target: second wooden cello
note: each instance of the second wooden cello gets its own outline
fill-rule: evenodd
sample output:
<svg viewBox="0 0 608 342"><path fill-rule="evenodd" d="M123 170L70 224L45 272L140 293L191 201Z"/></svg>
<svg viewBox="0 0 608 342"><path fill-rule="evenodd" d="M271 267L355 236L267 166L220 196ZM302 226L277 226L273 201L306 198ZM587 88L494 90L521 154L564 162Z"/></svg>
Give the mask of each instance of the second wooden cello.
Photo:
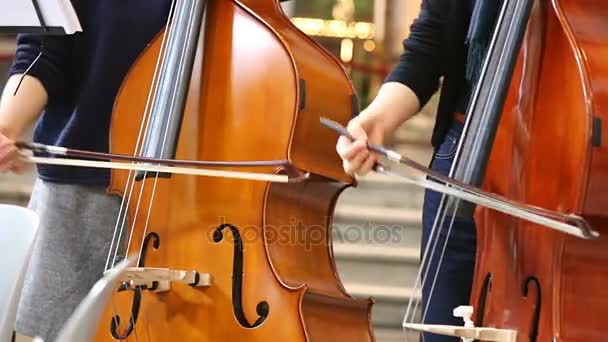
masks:
<svg viewBox="0 0 608 342"><path fill-rule="evenodd" d="M581 215L594 230L594 234L581 234L577 237L485 208L477 208L476 217L478 244L475 276L471 301L474 311L472 325L491 329L466 329L425 326L423 330L487 341L603 341L608 331L604 318L608 313L608 294L605 285L608 280L608 229L608 182L608 152L605 138L608 98L604 85L608 78L606 22L608 7L604 2L588 0L505 0L485 66L467 115L467 121L452 176L465 183L480 186L516 201L564 213ZM442 215L472 215L474 208L466 202L445 206Z"/></svg>

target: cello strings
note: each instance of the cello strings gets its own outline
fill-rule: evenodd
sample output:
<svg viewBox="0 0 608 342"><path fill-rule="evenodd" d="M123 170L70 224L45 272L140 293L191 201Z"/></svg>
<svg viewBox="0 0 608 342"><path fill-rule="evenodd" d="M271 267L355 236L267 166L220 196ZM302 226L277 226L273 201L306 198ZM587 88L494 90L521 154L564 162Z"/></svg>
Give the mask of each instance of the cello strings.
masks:
<svg viewBox="0 0 608 342"><path fill-rule="evenodd" d="M472 108L478 105L481 88L483 78L487 76L487 71L490 59L498 40L498 30L506 16L507 1L503 5L493 36L483 68L480 78L477 83L469 111L457 149L455 160L450 170L450 176L454 175L457 165L461 158L464 140L462 139L469 134L470 128L471 116ZM431 303L438 275L441 269L447 245L449 241L455 218L460 202L458 198L449 197L444 194L441 199L443 200L447 197L447 201L452 200L454 204L451 211L451 221L448 228L448 233L445 240L437 266L427 301L424 308L423 321L426 317L426 314ZM448 208L444 207L441 214L444 216L440 225L443 225L445 216L448 212ZM465 171L469 172L472 165L465 165ZM428 274L423 281L422 286L424 286L424 281L428 280ZM490 87L496 87L492 83ZM433 250L432 255L434 254L435 250ZM462 303L466 305L470 303Z"/></svg>
<svg viewBox="0 0 608 342"><path fill-rule="evenodd" d="M156 79L160 77L160 72L165 62L164 58L168 44L167 40L173 30L171 24L175 6L176 0L172 0L170 9L166 26L167 28L163 33L159 55L158 55L152 82L153 87L151 87L148 97L140 131L136 147L137 153L141 155L143 153L144 143L147 137L149 125L152 117L151 112L153 106L157 99L154 95L157 93L159 85ZM125 259L131 246L132 239L137 220L139 209L146 183L145 181L142 181L140 187L136 205L131 222L131 228L127 237L127 244L124 253ZM131 182L126 185L130 187L129 192L129 205L132 199L134 189L137 182L134 177L134 173L130 172L129 175ZM121 223L120 236L122 236L128 221L128 214L126 210ZM115 260L119 250L119 246L116 247L114 258ZM146 179L147 171L144 171L144 180ZM139 257L136 265L139 265Z"/></svg>
<svg viewBox="0 0 608 342"><path fill-rule="evenodd" d="M124 228L125 221L128 216L127 210L131 199L135 181L133 176L134 172L130 171L127 179L117 220L105 268L106 271L112 267L116 262L120 242ZM149 113L153 91L151 87L147 100L143 115L141 124L133 154L136 155L142 152L140 146L145 138L147 133L145 129L149 123L150 118ZM163 34L159 56L158 56L152 81L152 85L156 84L156 80L159 73L159 67L165 46L167 33L166 30ZM117 245L114 255L111 265L110 260L115 241ZM173 9L173 5L172 3L168 17L167 25L169 25L171 16ZM115 238L120 224L121 227L118 239ZM126 190L130 187L129 191Z"/></svg>
<svg viewBox="0 0 608 342"><path fill-rule="evenodd" d="M437 270L434 272L433 279L429 293L429 298L423 310L421 319L423 323L425 321L428 310L437 279L438 275L439 275L445 252L453 227L459 201L460 200L456 199L454 205L454 209L452 210L450 222L448 226L447 232L439 258L437 262ZM444 228L445 220L448 215L446 213L448 209L447 205L443 211L444 213L442 217L438 234L435 238L435 243L433 249L431 253L431 261L428 262L431 263L435 253L437 244L441 237L441 232ZM423 278L423 284L427 281L429 276L428 271ZM420 302L418 299L414 312L417 308ZM445 195L444 195L448 202L451 199Z"/></svg>
<svg viewBox="0 0 608 342"><path fill-rule="evenodd" d="M144 229L142 236L142 241L140 247L139 257L141 257L144 245L143 242L146 236L149 226L150 217L152 212L152 205L154 201L155 196L159 177L159 173L155 173L153 187L149 202ZM160 153L162 155L166 147L169 130L169 124L167 124L165 130ZM175 92L177 92L177 87L173 87L173 94L169 108L173 106L176 100ZM183 62L178 64L178 68L177 73L182 74L184 70L185 66ZM188 30L186 37L189 37L193 32L194 28L192 26L194 25L189 25ZM170 111L166 122L170 122L174 114L174 111ZM195 7L197 3L188 0L188 4Z"/></svg>
<svg viewBox="0 0 608 342"><path fill-rule="evenodd" d="M446 215L442 214L445 210L445 201L446 197L443 193L439 204L432 228L426 243L420 267L415 281L413 294L408 301L404 322L413 323L420 303L421 297L417 295L419 291L422 292L422 287L425 283L429 272L428 269L423 272L428 258L433 258L439 238L444 225ZM407 322L410 315L411 311L411 322ZM424 317L420 319L424 323Z"/></svg>
<svg viewBox="0 0 608 342"><path fill-rule="evenodd" d="M148 96L148 101L146 107L146 117L145 128L143 137L138 137L138 143L139 149L138 153L140 156L143 152L145 142L152 117L151 112L153 106L157 99L156 96L151 96L157 94L159 85L156 78L159 77L160 72L165 62L164 57L168 45L167 40L170 35L172 29L171 22L175 4L175 0L173 0L171 6L166 26L167 28L163 34L160 51L156 63L153 81L153 85ZM132 220L132 227L128 237L128 242L125 251L125 258L130 248L133 234L139 211L139 207L145 186L147 182L141 181L140 192L138 196L138 200ZM134 178L131 184L130 194L132 193L136 183ZM124 229L125 221L124 218L121 229L121 234ZM144 172L144 181L148 172ZM139 259L137 263L139 265Z"/></svg>
<svg viewBox="0 0 608 342"><path fill-rule="evenodd" d="M120 208L109 252L108 258L106 262L106 270L113 267L116 262L117 255L120 248L120 244L128 214L128 210L131 200L135 183L134 171L130 171L127 180L123 194ZM160 50L156 63L152 81L152 86L149 92L140 127L134 151L134 155L141 154L143 150L143 142L146 138L147 128L149 125L151 115L149 115L151 106L151 102L156 99L151 96L155 94L158 87L157 80L160 70L160 68L166 48L166 40L168 33L166 29L163 33ZM111 301L114 314L113 319L118 330L119 322L114 318L119 317L116 313L118 307L118 313L120 310L113 295ZM167 20L166 27L171 27L171 19L176 0L172 0ZM130 323L133 328L133 332L136 341L140 341L135 324L134 318L131 314L130 319ZM116 245L112 265L109 265L110 256L112 253L113 245L116 240ZM115 238L120 222L120 232L117 240ZM126 259L130 247L126 247L124 254ZM137 218L137 211L133 216ZM127 195L127 188L129 188L128 195ZM145 182L142 182L142 188L143 186Z"/></svg>
<svg viewBox="0 0 608 342"><path fill-rule="evenodd" d="M424 267L429 259L431 264L435 254L437 242L440 238L447 214L446 201L447 195L442 194L441 200L438 209L423 255L418 273L415 282L413 294L420 292L428 280L430 269ZM498 38L498 29L504 20L508 1L504 1L503 5L495 27L486 58L481 71L481 75L474 90L473 96L470 103L469 110L458 144L455 157L448 175L453 176L457 165L462 156L463 137L467 135L470 129L471 109L475 107L480 100L480 87L483 79L487 76L490 57L495 48ZM424 306L421 321L423 324L425 319L433 297L436 281L442 265L447 245L449 241L457 209L459 204L459 199L453 199L454 203L447 235L444 242L431 286L428 297ZM421 299L414 295L409 300L405 316L403 322L414 323L417 308ZM433 239L435 241L429 255L429 242ZM416 303L409 319L410 311L413 300Z"/></svg>
<svg viewBox="0 0 608 342"><path fill-rule="evenodd" d="M157 100L159 85L157 81L157 75L160 80L160 73L165 62L168 45L168 41L172 35L173 27L173 17L176 4L176 0L172 0L165 31L163 34L159 55L156 62L153 80L153 89L150 90L146 106L146 120L144 134L138 137L139 152L140 156L143 152L145 142L152 117L152 108ZM144 171L143 179L141 180L140 191L137 200L136 210L133 214L131 229L129 234L128 241L124 254L126 259L129 250L131 249L131 244L133 237L139 212L139 208L143 197L144 190L146 186L146 180L148 172ZM139 339L133 316L131 316L131 324L134 328L133 331L137 340ZM133 177L129 196L131 196L136 182L135 177ZM136 265L139 266L141 261L141 253L142 249L140 248ZM148 334L148 340L150 340L148 329L148 324L143 324ZM125 225L126 219L123 219L123 223L121 227L121 235ZM145 305L142 302L140 309ZM149 103L152 96L152 104Z"/></svg>
<svg viewBox="0 0 608 342"><path fill-rule="evenodd" d="M437 210L437 215L435 216L432 229L426 245L421 264L414 288L414 293L421 292L424 285L427 281L430 272L427 263L432 263L436 252L438 243L441 237L441 234L445 227L445 223L446 217L451 216L447 214L448 209L447 202L451 199L447 194L442 194L440 203ZM440 271L446 247L450 237L454 221L456 210L458 203L456 199L456 201L450 222L447 228L448 229L439 259L433 278L433 282L429 293L429 297L421 315L421 322L424 322L430 305L437 277ZM412 297L409 302L406 313L407 318L411 310L412 315L410 324L414 322L416 313L420 304L421 296L413 296L414 305L411 309ZM431 243L434 245L429 249ZM451 169L450 174L453 172ZM425 267L427 267L424 272Z"/></svg>

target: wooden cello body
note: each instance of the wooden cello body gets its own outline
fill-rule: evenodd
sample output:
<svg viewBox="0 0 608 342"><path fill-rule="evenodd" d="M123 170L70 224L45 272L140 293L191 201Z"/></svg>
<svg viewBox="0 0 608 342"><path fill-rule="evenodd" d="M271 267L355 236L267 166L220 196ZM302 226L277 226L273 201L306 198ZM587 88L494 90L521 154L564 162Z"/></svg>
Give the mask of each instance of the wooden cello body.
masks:
<svg viewBox="0 0 608 342"><path fill-rule="evenodd" d="M605 132L608 109L608 34L608 3L589 0L552 0L534 2L504 108L484 184L486 189L526 203L559 211L576 213L584 217L600 235L598 239L584 240L485 209L477 209L478 243L477 265L471 302L475 309L476 326L493 327L517 330L517 341L604 341L608 332L606 321L608 313L608 152Z"/></svg>
<svg viewBox="0 0 608 342"><path fill-rule="evenodd" d="M355 300L346 293L337 275L331 248L331 227L334 207L338 196L353 180L343 172L339 158L334 152L336 136L319 126L319 116L328 116L345 125L357 110L354 90L339 62L294 27L282 12L276 0L210 0L206 3L174 157L183 160L248 161L286 160L288 166L311 174L307 180L297 183L280 184L260 181L180 175L162 176L151 175L134 181L134 176L124 171L113 171L109 192L123 196L128 214L125 233L129 241L125 255L139 255L139 268L167 268L173 270L193 270L210 278L210 285L197 287L174 282L168 290L158 292L154 285L140 287L126 286L114 294L99 325L95 341L372 341L373 337L370 320L371 300ZM164 35L162 31L142 53L126 77L116 100L111 127L111 152L132 155L142 147L141 123L146 121L150 105L158 94L149 92L161 82L154 72L163 55ZM222 168L226 170L285 174L286 167L267 166L260 168Z"/></svg>

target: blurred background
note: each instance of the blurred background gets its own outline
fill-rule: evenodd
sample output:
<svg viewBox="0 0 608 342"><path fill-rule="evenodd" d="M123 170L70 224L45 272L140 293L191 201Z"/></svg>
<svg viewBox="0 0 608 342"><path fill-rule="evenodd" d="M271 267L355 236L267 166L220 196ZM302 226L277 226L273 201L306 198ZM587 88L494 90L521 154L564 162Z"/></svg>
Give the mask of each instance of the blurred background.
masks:
<svg viewBox="0 0 608 342"><path fill-rule="evenodd" d="M363 298L374 297L373 321L377 340L381 342L405 341L401 325L408 301L415 296L413 287L418 269L422 201L423 191L392 177L373 174L360 179L358 187L347 189L340 198L336 210L333 247L339 274L346 288L353 296ZM421 0L293 0L282 3L285 12L298 27L338 58L344 65L358 93L361 107L365 108L372 99L403 51L402 41L408 35L411 23L418 15ZM403 125L387 144L407 156L424 164L429 162L431 155L430 137L437 99L437 94L421 113ZM26 206L34 176L32 172L22 176L0 175L0 203L14 203ZM14 53L14 36L4 34L0 39L0 68L2 87Z"/></svg>

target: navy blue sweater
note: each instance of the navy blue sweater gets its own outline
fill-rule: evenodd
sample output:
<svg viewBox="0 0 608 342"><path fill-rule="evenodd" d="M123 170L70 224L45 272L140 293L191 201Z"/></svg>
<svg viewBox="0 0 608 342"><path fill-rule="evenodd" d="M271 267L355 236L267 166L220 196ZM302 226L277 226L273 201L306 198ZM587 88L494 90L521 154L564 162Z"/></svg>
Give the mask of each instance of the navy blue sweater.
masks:
<svg viewBox="0 0 608 342"><path fill-rule="evenodd" d="M467 106L472 86L466 82L465 75L467 52L465 41L473 9L474 1L452 0L422 0L420 15L411 25L410 34L403 42L404 49L399 62L386 79L387 82L398 82L406 85L413 90L423 105L427 104L432 95L440 88L440 78L444 78L441 87L441 97L438 105L437 120L433 131L432 142L433 146L439 146L443 140L447 131L454 122L454 111L465 113Z"/></svg>
<svg viewBox="0 0 608 342"><path fill-rule="evenodd" d="M41 39L44 40L44 53L28 73L41 81L49 96L48 103L34 130L34 142L79 149L108 152L110 119L115 98L122 81L137 57L166 23L171 1L167 0L82 0L73 2L84 31L70 36L43 36L35 34L18 34L15 60L10 70L10 75L23 73L32 63L41 50ZM100 169L38 165L39 177L46 181L70 183L108 185L110 170Z"/></svg>

